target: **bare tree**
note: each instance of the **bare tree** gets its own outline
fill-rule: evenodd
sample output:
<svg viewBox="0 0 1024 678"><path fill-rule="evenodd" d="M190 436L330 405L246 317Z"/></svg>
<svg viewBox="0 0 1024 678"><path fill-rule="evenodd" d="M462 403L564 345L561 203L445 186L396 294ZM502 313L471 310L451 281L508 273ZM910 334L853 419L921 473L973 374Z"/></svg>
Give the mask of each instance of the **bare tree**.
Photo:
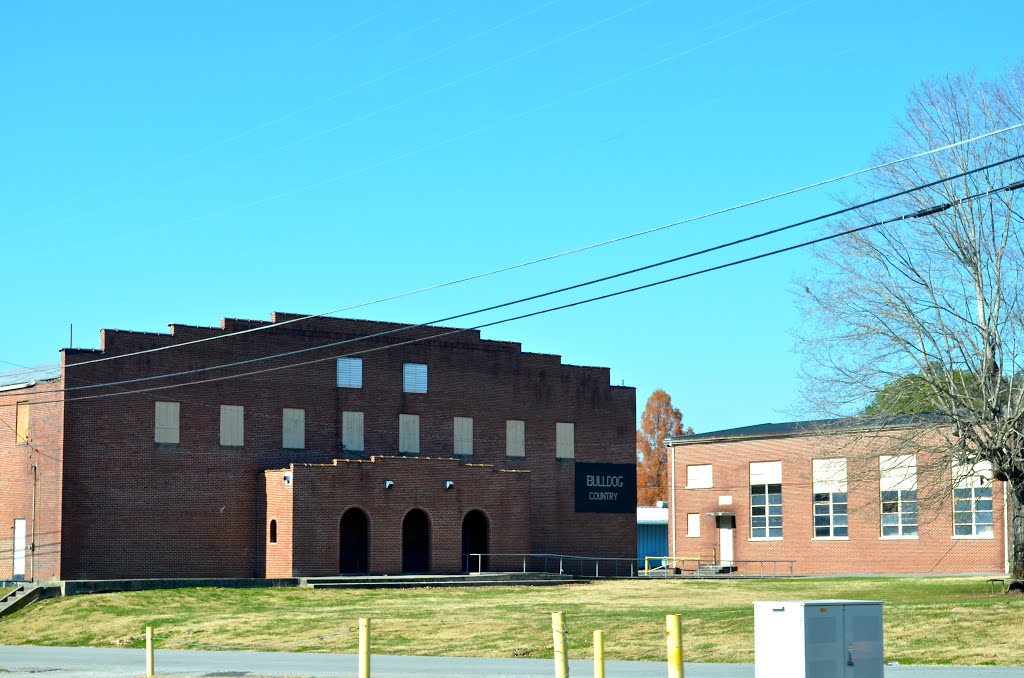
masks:
<svg viewBox="0 0 1024 678"><path fill-rule="evenodd" d="M1008 481L1011 497L1011 572L1019 577L1024 567L1024 298L1023 192L1003 188L1024 179L1024 163L1018 160L880 204L834 226L839 231L903 214L921 213L925 215L834 240L817 252L821 264L817 276L802 283L800 295L811 320L801 333L809 398L817 411L844 415L872 400L872 416L907 414L908 397L933 414L926 435L907 437L907 446L924 446L947 457L945 482L957 480L950 466L971 470L979 462L990 462L996 478ZM923 83L909 95L907 114L899 123L895 141L877 153L879 164L1024 122L1024 63L993 82L979 81L972 73ZM1024 133L1018 128L935 154L893 165L871 174L860 186L870 197L898 192L1022 154ZM913 392L902 398L901 387Z"/></svg>

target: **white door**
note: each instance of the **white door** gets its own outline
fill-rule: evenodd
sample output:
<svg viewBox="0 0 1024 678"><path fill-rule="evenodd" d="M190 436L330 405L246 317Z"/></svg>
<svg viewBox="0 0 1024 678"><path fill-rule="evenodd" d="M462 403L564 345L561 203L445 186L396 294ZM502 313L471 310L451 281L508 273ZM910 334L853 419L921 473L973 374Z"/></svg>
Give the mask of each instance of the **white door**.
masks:
<svg viewBox="0 0 1024 678"><path fill-rule="evenodd" d="M22 580L25 578L26 527L26 523L25 519L16 519L14 522L14 537L13 552L14 556L13 567L13 579Z"/></svg>
<svg viewBox="0 0 1024 678"><path fill-rule="evenodd" d="M734 517L730 516L721 516L719 519L719 565L724 566L732 566L734 556L733 547Z"/></svg>

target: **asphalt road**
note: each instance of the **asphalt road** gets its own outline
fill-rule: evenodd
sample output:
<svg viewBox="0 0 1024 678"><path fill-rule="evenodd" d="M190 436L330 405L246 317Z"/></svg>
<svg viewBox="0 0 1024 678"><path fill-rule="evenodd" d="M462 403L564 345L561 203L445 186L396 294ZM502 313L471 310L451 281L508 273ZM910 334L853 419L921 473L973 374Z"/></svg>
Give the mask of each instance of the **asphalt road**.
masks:
<svg viewBox="0 0 1024 678"><path fill-rule="evenodd" d="M357 669L356 655L264 652L160 650L155 655L156 675L182 675L227 678L233 676L323 676L355 678ZM76 648L26 646L0 646L0 675L4 678L132 678L145 673L144 650L134 649ZM375 656L370 660L373 678L550 678L554 673L552 660L382 656ZM943 667L901 666L885 668L886 678L1024 678L1024 667ZM651 678L668 675L665 664L660 662L607 661L605 674L610 678ZM686 678L754 678L754 666L747 664L708 664L686 663ZM570 676L583 677L592 676L592 661L571 661Z"/></svg>

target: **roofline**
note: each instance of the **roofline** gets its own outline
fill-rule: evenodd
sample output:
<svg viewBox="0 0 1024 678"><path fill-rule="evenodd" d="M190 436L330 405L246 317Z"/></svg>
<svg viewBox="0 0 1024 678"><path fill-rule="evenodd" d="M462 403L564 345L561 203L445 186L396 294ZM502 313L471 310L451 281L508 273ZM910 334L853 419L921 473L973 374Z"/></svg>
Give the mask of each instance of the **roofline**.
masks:
<svg viewBox="0 0 1024 678"><path fill-rule="evenodd" d="M891 418L852 417L772 424L773 423L667 438L664 444L669 447L734 441L785 438L902 430L918 428L928 423L935 423L939 416L923 414ZM781 430L757 430L767 426L783 426Z"/></svg>

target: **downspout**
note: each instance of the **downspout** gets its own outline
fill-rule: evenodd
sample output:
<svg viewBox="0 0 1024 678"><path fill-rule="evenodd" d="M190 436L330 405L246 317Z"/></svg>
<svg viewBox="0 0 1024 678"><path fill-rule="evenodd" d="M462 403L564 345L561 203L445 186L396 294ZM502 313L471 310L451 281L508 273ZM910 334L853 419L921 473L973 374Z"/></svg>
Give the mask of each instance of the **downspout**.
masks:
<svg viewBox="0 0 1024 678"><path fill-rule="evenodd" d="M1010 571L1009 540L1009 520L1008 516L1010 509L1008 498L1008 488L1007 490L1008 481L1002 481L1003 493L1003 517L1004 539L1004 574L1009 575Z"/></svg>
<svg viewBox="0 0 1024 678"><path fill-rule="evenodd" d="M38 470L37 463L33 463L32 467L33 473L33 482L32 501L31 520L32 524L31 533L30 557L31 577L31 581L35 582L35 562L36 540L36 528L37 484Z"/></svg>
<svg viewBox="0 0 1024 678"><path fill-rule="evenodd" d="M676 540L676 515L677 511L676 500L676 483L675 478L676 472L675 445L669 444L671 455L670 486L669 506L671 522L672 538L672 543L671 556L673 560L672 567L675 567L675 558L677 557Z"/></svg>

